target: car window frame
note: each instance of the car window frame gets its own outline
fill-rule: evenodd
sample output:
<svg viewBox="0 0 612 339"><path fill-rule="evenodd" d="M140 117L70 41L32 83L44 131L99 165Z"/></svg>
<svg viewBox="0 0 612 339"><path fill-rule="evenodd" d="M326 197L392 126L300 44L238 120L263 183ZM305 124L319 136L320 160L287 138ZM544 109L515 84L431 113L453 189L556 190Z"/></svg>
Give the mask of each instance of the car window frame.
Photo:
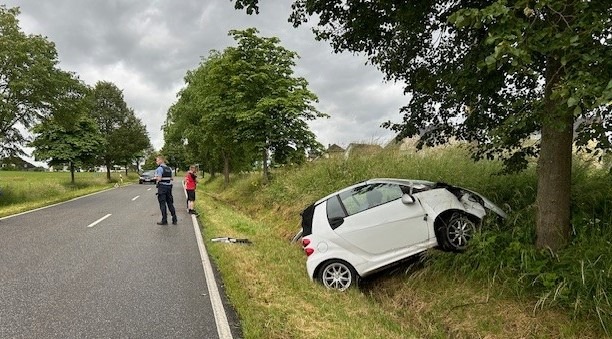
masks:
<svg viewBox="0 0 612 339"><path fill-rule="evenodd" d="M381 205L386 204L401 198L404 193L404 187L408 188L408 187L395 183L386 183L381 182L377 183L371 183L356 187L348 191L342 192L336 195L343 207L347 216L351 216ZM382 195L381 202L374 205L369 204L366 197L367 193L374 190L379 191ZM397 188L397 192L401 193L397 197L385 198L386 194L382 194L386 191L378 189L385 186L392 186ZM346 201L352 199L355 201L359 208L354 211L346 207ZM358 198L365 201L358 201L356 196L363 196L363 198ZM354 193L358 191L358 195Z"/></svg>
<svg viewBox="0 0 612 339"><path fill-rule="evenodd" d="M326 204L326 215L328 222L333 230L334 229L335 229L341 225L341 223L334 226L334 219L340 218L343 219L347 217L348 213L346 209L338 195L335 195L327 199ZM335 217L330 217L330 206L331 206L330 202L334 200L334 198L338 206L339 206L342 213L342 215L334 216Z"/></svg>

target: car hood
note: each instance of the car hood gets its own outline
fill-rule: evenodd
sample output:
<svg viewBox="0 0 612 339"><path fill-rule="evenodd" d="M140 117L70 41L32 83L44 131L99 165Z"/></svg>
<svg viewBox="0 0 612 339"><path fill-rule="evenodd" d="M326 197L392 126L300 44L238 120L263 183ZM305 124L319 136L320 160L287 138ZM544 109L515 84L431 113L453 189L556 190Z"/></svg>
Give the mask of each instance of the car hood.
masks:
<svg viewBox="0 0 612 339"><path fill-rule="evenodd" d="M471 193L478 196L483 200L485 208L505 219L507 215L500 207L496 205L487 198L484 196L478 193L471 190L459 187L463 190Z"/></svg>

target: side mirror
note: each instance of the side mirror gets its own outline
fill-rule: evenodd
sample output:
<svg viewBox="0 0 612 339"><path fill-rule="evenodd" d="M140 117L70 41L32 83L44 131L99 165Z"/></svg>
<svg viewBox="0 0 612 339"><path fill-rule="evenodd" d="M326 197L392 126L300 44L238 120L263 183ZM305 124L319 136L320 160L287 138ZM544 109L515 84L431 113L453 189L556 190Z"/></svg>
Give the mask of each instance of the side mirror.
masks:
<svg viewBox="0 0 612 339"><path fill-rule="evenodd" d="M415 199L412 195L408 194L403 194L401 199L403 203L407 205L411 205L415 203L416 202Z"/></svg>

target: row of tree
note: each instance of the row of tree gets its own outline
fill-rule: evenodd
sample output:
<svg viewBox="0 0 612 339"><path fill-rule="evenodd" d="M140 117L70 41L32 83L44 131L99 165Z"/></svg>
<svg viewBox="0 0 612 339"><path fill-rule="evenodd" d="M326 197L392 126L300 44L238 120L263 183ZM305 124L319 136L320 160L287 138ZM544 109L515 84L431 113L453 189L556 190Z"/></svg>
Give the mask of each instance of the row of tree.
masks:
<svg viewBox="0 0 612 339"><path fill-rule="evenodd" d="M0 6L0 156L23 155L22 147L26 145L33 147L36 160L45 161L52 165L69 165L74 183L74 168L106 165L107 177L110 181L110 170L114 164L127 165L142 157L144 151L151 149L150 141L145 127L125 102L121 91L113 83L99 82L92 88L81 82L75 74L61 70L58 66L58 57L53 43L38 35L27 35L20 30L18 19L19 9ZM34 140L28 140L27 129L34 133Z"/></svg>
<svg viewBox="0 0 612 339"><path fill-rule="evenodd" d="M131 164L138 166L146 151L150 151L152 147L145 127L141 120L135 116L134 111L128 107L123 98L121 91L113 84L109 82L98 82L94 88L90 89L82 83L80 91L72 96L71 114L69 118L59 118L55 115L50 116L32 128L36 138L28 144L35 148L34 153L36 160L46 161L51 165L58 165L69 164L73 182L75 167L90 167L103 164L106 168L107 179L110 180L110 172L114 165L123 165L127 171Z"/></svg>
<svg viewBox="0 0 612 339"><path fill-rule="evenodd" d="M326 116L313 106L317 99L316 95L308 89L308 82L303 78L294 76L293 68L297 54L282 47L278 38L259 37L256 29L250 28L242 31L230 31L238 46L226 48L223 52L212 51L208 57L203 59L198 68L188 72L185 78L186 85L180 92L178 101L169 109L164 129L164 154L168 154L176 162L200 163L211 174L222 171L227 183L231 171L251 170L256 166L263 168L263 178L267 181L269 164L302 163L308 153L320 152L322 147L308 127L307 121Z"/></svg>

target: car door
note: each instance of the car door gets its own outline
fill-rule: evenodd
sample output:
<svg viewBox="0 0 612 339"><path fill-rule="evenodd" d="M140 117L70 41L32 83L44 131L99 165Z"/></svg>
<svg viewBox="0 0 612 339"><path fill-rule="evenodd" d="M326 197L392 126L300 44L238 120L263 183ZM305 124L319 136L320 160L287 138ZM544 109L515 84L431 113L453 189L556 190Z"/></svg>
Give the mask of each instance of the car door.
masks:
<svg viewBox="0 0 612 339"><path fill-rule="evenodd" d="M350 191L341 193L338 197L344 206L347 216L343 218L342 223L335 228L335 232L346 241L370 254L377 255L393 251L427 241L430 237L425 217L425 213L418 201L413 204L403 204L401 197L403 192L400 186L396 184L378 183L358 187Z"/></svg>

